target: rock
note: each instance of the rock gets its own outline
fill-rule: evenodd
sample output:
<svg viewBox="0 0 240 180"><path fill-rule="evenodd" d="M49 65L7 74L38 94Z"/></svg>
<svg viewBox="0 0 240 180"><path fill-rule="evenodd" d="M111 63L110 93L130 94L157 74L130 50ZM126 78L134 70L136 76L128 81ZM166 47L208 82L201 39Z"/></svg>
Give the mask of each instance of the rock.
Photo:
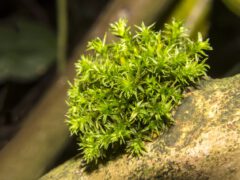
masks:
<svg viewBox="0 0 240 180"><path fill-rule="evenodd" d="M233 77L222 79L210 79L202 82L198 88L186 94L186 96L179 107L178 107L174 116L176 123L166 132L152 142L146 143L147 151L144 155L138 158L129 156L125 154L119 156L113 160L111 160L104 164L100 164L98 168L87 173L82 165L81 158L75 158L68 161L62 165L56 168L44 176L41 180L61 180L70 179L74 180L91 179L144 179L195 180L193 179L201 180L210 179L215 180L219 179L230 180L240 180L240 74Z"/></svg>

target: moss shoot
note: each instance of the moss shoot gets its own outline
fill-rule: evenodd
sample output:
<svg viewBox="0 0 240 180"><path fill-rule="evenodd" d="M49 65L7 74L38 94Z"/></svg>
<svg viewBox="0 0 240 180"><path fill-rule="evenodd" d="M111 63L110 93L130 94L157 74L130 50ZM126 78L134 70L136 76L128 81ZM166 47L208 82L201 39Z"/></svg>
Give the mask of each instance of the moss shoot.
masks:
<svg viewBox="0 0 240 180"><path fill-rule="evenodd" d="M153 30L153 25L147 27L143 24L132 29L128 26L126 19L122 19L110 25L110 32L119 39L110 43L106 43L106 34L103 40L97 38L88 43L88 49L94 52L88 55L83 55L80 60L76 63L76 77L68 92L68 104L67 121L71 134L78 136L80 149L83 155L84 160L88 163L93 161L97 162L100 158L104 158L109 149L121 146L125 148L126 152L133 155L141 155L144 151L144 141L148 141L153 138L153 134L158 135L165 129L172 125L175 122L171 116L171 110L180 103L183 91L189 86L196 84L204 76L206 76L206 71L209 67L205 63L207 56L204 51L211 50L208 40L203 41L200 32L196 42L191 40L181 22L172 21L172 24L166 24L163 30L158 32Z"/></svg>

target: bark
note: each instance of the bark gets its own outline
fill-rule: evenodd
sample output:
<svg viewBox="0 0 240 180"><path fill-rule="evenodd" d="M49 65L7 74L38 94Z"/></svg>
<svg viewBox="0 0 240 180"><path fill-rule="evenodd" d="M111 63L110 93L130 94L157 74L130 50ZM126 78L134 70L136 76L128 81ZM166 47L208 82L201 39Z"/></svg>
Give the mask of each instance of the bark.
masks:
<svg viewBox="0 0 240 180"><path fill-rule="evenodd" d="M146 143L147 151L144 155L138 158L134 157L130 157L125 154L120 155L114 159L109 161L104 164L100 164L98 168L88 173L82 163L81 158L75 158L66 162L40 179L45 180L62 180L69 179L73 180L94 179L162 179L192 180L196 179L199 180L212 179L237 180L240 176L240 89L240 74L229 78L203 81L198 88L185 94L185 97L181 105L178 107L174 116L176 123L166 132L152 142Z"/></svg>
<svg viewBox="0 0 240 180"><path fill-rule="evenodd" d="M67 110L65 99L66 101L67 79L72 80L75 74L73 61L68 65L67 70L66 77L61 77L54 83L52 85L48 91L42 99L36 106L30 115L26 119L21 130L18 133L4 148L0 153L0 178L6 180L21 180L36 179L43 174L67 146L69 139L69 135L65 122L64 124L65 114ZM84 42L79 45L74 52L73 59L78 58L85 48L85 45L88 40L94 37L102 37L105 32L107 31L109 23L117 18L126 16L131 24L136 24L142 21L148 23L152 23L170 4L174 0L137 0L133 1L125 0L114 0L109 5L99 18L96 23L90 31Z"/></svg>

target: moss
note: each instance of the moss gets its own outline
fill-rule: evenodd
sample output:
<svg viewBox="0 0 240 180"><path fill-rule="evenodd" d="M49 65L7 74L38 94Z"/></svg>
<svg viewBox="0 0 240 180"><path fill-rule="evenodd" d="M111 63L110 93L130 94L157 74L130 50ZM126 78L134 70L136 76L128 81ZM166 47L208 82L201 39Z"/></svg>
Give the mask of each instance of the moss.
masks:
<svg viewBox="0 0 240 180"><path fill-rule="evenodd" d="M148 27L143 24L136 27L134 34L124 18L110 26L110 32L120 39L118 41L106 44L107 35L103 40L97 38L89 43L88 50L92 50L92 54L83 56L76 64L76 77L68 92L68 106L67 121L71 134L78 135L80 149L87 163L106 157L108 152L120 147L130 154L135 155L141 155L145 149L144 141L150 141L174 123L171 113L172 109L179 104L183 96L182 94L187 87L197 83L205 75L208 67L205 63L207 56L204 51L211 49L207 41L203 41L200 33L196 42L190 40L181 22L174 21L170 24L166 24L164 29L159 32L153 31L153 25Z"/></svg>

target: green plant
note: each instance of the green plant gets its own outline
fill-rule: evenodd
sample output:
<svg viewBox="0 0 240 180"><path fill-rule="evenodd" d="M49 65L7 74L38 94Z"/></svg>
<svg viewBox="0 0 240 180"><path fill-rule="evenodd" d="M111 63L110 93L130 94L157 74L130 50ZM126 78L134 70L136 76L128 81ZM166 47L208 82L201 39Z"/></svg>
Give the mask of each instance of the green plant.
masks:
<svg viewBox="0 0 240 180"><path fill-rule="evenodd" d="M160 32L155 32L152 25L148 27L143 24L136 27L134 35L124 19L121 19L117 22L110 25L110 32L114 35L119 38L118 41L106 44L106 35L103 40L98 38L88 43L88 50L94 50L91 54L83 56L76 64L76 77L68 92L68 104L67 121L71 134L75 134L79 136L79 146L87 163L105 157L108 149L123 145L128 153L135 155L139 155L143 153L144 149L144 141L152 139L153 134L159 135L162 131L174 123L170 111L181 101L183 91L190 85L197 83L201 77L206 75L206 71L209 67L205 63L207 56L203 50L211 50L208 41L203 41L200 32L196 43L190 40L186 31L181 22L174 21L170 24L166 24L164 30Z"/></svg>

